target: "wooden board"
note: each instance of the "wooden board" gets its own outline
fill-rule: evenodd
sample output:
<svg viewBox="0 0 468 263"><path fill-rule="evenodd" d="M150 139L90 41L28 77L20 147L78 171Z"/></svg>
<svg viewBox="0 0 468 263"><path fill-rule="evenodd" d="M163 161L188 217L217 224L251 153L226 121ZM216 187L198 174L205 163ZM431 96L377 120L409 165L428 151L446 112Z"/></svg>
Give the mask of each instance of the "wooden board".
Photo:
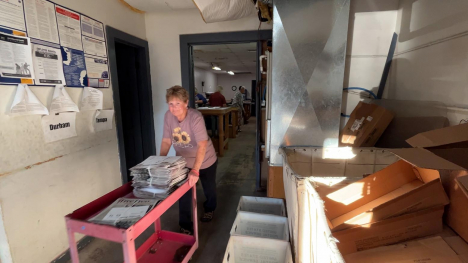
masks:
<svg viewBox="0 0 468 263"><path fill-rule="evenodd" d="M277 198L281 198L285 199L285 195L283 177L283 167L281 166L269 166L267 194L268 197Z"/></svg>

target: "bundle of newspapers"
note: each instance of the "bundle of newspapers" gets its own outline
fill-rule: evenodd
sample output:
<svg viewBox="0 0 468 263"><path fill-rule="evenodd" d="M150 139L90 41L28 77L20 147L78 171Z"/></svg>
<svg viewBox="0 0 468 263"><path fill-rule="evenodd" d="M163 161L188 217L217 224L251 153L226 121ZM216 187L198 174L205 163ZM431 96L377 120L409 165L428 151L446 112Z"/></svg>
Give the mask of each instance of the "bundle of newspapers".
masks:
<svg viewBox="0 0 468 263"><path fill-rule="evenodd" d="M189 170L185 168L186 162L184 158L179 156L174 157L158 156L151 156L140 164L130 169L133 178L132 185L134 188L133 194L139 198L150 198L162 200L167 197L181 185L186 182Z"/></svg>
<svg viewBox="0 0 468 263"><path fill-rule="evenodd" d="M149 199L121 198L119 198L113 203L109 206L103 210L97 215L88 220L99 224L113 225L121 228L128 228L139 220L158 204L161 200Z"/></svg>

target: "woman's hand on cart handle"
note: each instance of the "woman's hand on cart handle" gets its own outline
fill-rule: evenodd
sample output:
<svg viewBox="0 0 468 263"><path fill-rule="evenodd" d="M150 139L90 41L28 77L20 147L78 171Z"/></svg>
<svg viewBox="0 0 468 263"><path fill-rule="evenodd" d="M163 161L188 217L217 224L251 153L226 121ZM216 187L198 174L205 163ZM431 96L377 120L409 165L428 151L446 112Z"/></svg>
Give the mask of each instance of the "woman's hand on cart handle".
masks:
<svg viewBox="0 0 468 263"><path fill-rule="evenodd" d="M192 169L189 173L188 178L189 176L189 185L192 187L196 184L199 178L199 171Z"/></svg>

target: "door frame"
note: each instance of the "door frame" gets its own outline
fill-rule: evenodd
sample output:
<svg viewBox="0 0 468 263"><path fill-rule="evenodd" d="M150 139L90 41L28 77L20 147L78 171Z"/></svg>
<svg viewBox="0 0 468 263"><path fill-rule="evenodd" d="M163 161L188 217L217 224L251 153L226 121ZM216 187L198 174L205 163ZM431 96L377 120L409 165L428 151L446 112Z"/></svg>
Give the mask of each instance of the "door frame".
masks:
<svg viewBox="0 0 468 263"><path fill-rule="evenodd" d="M128 177L129 167L127 167L126 162L124 139L121 107L120 92L117 69L117 58L115 44L119 43L131 46L138 50L137 68L141 70L137 70L137 77L139 80L140 115L141 113L142 137L143 143L142 147L144 159L152 155L156 155L155 131L153 113L152 90L151 83L149 57L149 49L147 41L136 37L106 25L106 30L108 50L108 54L113 96L118 144L122 182L124 184L128 182Z"/></svg>
<svg viewBox="0 0 468 263"><path fill-rule="evenodd" d="M262 46L261 45L261 41L272 40L273 36L272 30L254 30L252 31L222 32L218 33L191 34L183 35L179 36L180 44L181 74L182 74L182 86L189 91L190 98L195 97L194 88L193 60L192 47L196 45L236 44L242 43L257 42L257 67L256 78L258 84L261 79L260 64L259 58ZM261 166L260 161L261 157L261 148L260 133L259 129L261 125L260 112L261 104L259 91L257 89L256 104L256 146L256 187L257 191L264 190L261 185ZM195 108L194 100L189 100L190 104L190 107Z"/></svg>

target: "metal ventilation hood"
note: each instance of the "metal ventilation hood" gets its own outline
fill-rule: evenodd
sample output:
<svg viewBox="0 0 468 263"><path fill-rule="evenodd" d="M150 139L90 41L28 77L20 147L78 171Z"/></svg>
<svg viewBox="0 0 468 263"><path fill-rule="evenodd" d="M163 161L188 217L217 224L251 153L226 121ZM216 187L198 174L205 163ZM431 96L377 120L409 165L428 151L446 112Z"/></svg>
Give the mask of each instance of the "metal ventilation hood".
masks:
<svg viewBox="0 0 468 263"><path fill-rule="evenodd" d="M282 165L282 159L278 151L281 146L300 146L331 147L338 146L340 119L347 39L350 0L274 0L272 77L271 121L270 140L270 165Z"/></svg>
<svg viewBox="0 0 468 263"><path fill-rule="evenodd" d="M131 6L139 10L146 12L155 12L198 8L203 19L207 23L235 20L254 15L256 11L255 6L252 0L178 0L123 0Z"/></svg>

